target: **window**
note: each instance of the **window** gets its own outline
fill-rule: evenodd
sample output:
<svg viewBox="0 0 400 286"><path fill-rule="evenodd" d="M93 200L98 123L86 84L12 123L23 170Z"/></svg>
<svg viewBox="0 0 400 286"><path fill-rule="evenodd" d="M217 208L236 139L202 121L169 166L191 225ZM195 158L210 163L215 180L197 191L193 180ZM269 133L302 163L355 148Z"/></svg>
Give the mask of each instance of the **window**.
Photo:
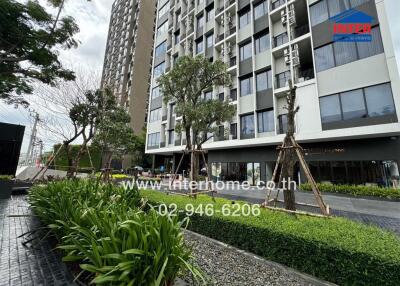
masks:
<svg viewBox="0 0 400 286"><path fill-rule="evenodd" d="M159 36L164 33L168 31L168 21L165 21L162 25L157 28L157 36Z"/></svg>
<svg viewBox="0 0 400 286"><path fill-rule="evenodd" d="M360 59L365 58L382 53L384 52L383 47L381 35L379 26L372 28L371 33L372 37L372 41L370 42L359 42L357 43L357 47Z"/></svg>
<svg viewBox="0 0 400 286"><path fill-rule="evenodd" d="M270 39L269 34L264 34L255 38L255 53L258 54L267 50L270 49Z"/></svg>
<svg viewBox="0 0 400 286"><path fill-rule="evenodd" d="M250 9L240 13L239 16L239 29L240 29L246 26L250 23L251 19Z"/></svg>
<svg viewBox="0 0 400 286"><path fill-rule="evenodd" d="M369 116L372 117L380 116L390 114L394 114L395 112L394 104L393 99L391 87L389 83L380 85L365 88L365 94L368 111Z"/></svg>
<svg viewBox="0 0 400 286"><path fill-rule="evenodd" d="M148 135L148 139L147 144L148 147L158 147L159 145L160 138L160 134L158 131L157 133L153 133Z"/></svg>
<svg viewBox="0 0 400 286"><path fill-rule="evenodd" d="M196 41L196 52L197 54L203 52L203 39Z"/></svg>
<svg viewBox="0 0 400 286"><path fill-rule="evenodd" d="M218 96L219 101L223 102L225 99L224 93L220 93Z"/></svg>
<svg viewBox="0 0 400 286"><path fill-rule="evenodd" d="M174 130L169 130L168 133L168 144L171 145L169 144L174 144L174 139L175 135L174 137L175 133Z"/></svg>
<svg viewBox="0 0 400 286"><path fill-rule="evenodd" d="M267 5L267 1L265 0L254 6L254 18L257 19L267 14L268 10Z"/></svg>
<svg viewBox="0 0 400 286"><path fill-rule="evenodd" d="M341 115L341 111L339 95L330 95L332 96L328 96L322 97L320 99L320 105L321 119L322 123L325 123L339 121L342 119Z"/></svg>
<svg viewBox="0 0 400 286"><path fill-rule="evenodd" d="M160 76L164 73L165 67L165 62L160 63L162 64L157 65L154 69L154 78L156 78Z"/></svg>
<svg viewBox="0 0 400 286"><path fill-rule="evenodd" d="M320 97L321 119L322 123L336 122L343 120L349 120L358 118L362 118L382 116L390 114L395 114L395 110L390 82L388 83L365 88L328 96Z"/></svg>
<svg viewBox="0 0 400 286"><path fill-rule="evenodd" d="M161 108L157 108L159 109L152 110L150 113L149 121L150 123L153 122L161 120L162 109Z"/></svg>
<svg viewBox="0 0 400 286"><path fill-rule="evenodd" d="M335 58L336 64L337 66L346 64L354 61L357 60L357 55L356 46L354 42L335 42L334 45Z"/></svg>
<svg viewBox="0 0 400 286"><path fill-rule="evenodd" d="M256 89L257 91L261 91L266 90L272 88L272 71L270 70L256 74Z"/></svg>
<svg viewBox="0 0 400 286"><path fill-rule="evenodd" d="M157 46L155 50L155 55L156 57L164 55L166 51L166 41L164 41L164 42Z"/></svg>
<svg viewBox="0 0 400 286"><path fill-rule="evenodd" d="M204 100L212 100L213 96L213 92L212 91L208 91L204 93Z"/></svg>
<svg viewBox="0 0 400 286"><path fill-rule="evenodd" d="M231 124L230 125L230 134L232 137L232 139L237 139L237 123L233 123Z"/></svg>
<svg viewBox="0 0 400 286"><path fill-rule="evenodd" d="M213 8L207 10L206 13L206 21L208 22L214 19L214 7L211 7Z"/></svg>
<svg viewBox="0 0 400 286"><path fill-rule="evenodd" d="M161 7L159 11L158 17L159 19L163 16L168 12L170 7L169 6L169 1Z"/></svg>
<svg viewBox="0 0 400 286"><path fill-rule="evenodd" d="M252 57L252 51L251 42L249 42L239 47L240 57L240 61L242 61Z"/></svg>
<svg viewBox="0 0 400 286"><path fill-rule="evenodd" d="M288 121L287 114L283 114L278 116L279 128L279 134L283 134L287 132L287 127Z"/></svg>
<svg viewBox="0 0 400 286"><path fill-rule="evenodd" d="M357 90L356 90L343 93L340 94L343 117L343 120L345 120L357 118L363 118L367 116L367 112L365 108L365 104L364 99L363 92L361 89Z"/></svg>
<svg viewBox="0 0 400 286"><path fill-rule="evenodd" d="M241 134L244 135L254 135L254 130L255 132L254 125L254 114L248 114L250 115L241 116Z"/></svg>
<svg viewBox="0 0 400 286"><path fill-rule="evenodd" d="M240 96L244 96L252 94L253 90L252 85L252 81L253 77L251 76L248 77L240 79Z"/></svg>
<svg viewBox="0 0 400 286"><path fill-rule="evenodd" d="M346 10L349 10L350 8L354 8L360 5L368 2L370 0L337 0L333 1L329 0L323 0L315 4L310 7L310 15L312 27L313 26L317 25L329 19L330 18L335 16Z"/></svg>
<svg viewBox="0 0 400 286"><path fill-rule="evenodd" d="M331 44L317 49L316 48L315 53L316 71L319 72L329 69L335 66L333 52L333 47Z"/></svg>
<svg viewBox="0 0 400 286"><path fill-rule="evenodd" d="M209 48L213 47L213 34L211 34L206 37L207 48Z"/></svg>
<svg viewBox="0 0 400 286"><path fill-rule="evenodd" d="M202 15L198 17L197 20L197 29L199 29L203 28L204 24L204 16Z"/></svg>
<svg viewBox="0 0 400 286"><path fill-rule="evenodd" d="M257 115L258 131L259 133L270 132L274 131L274 114L273 110L270 110L266 111L258 112Z"/></svg>
<svg viewBox="0 0 400 286"><path fill-rule="evenodd" d="M180 40L180 32L179 29L176 33L175 31L174 37L175 41L174 39L174 43L175 45L179 44Z"/></svg>
<svg viewBox="0 0 400 286"><path fill-rule="evenodd" d="M328 3L324 0L323 0L310 7L310 14L311 22L312 26L316 26L316 25L328 20L329 16L327 4Z"/></svg>
<svg viewBox="0 0 400 286"><path fill-rule="evenodd" d="M361 59L376 55L377 54L383 53L383 46L379 26L372 28L372 42L361 42L357 43L351 42L336 42L319 48L314 51L315 56L316 68L317 72L319 72L338 66L342 65Z"/></svg>
<svg viewBox="0 0 400 286"><path fill-rule="evenodd" d="M162 96L162 94L161 90L159 86L158 86L154 88L153 87L152 94L152 99L158 98L158 97Z"/></svg>
<svg viewBox="0 0 400 286"><path fill-rule="evenodd" d="M290 71L286 71L282 73L276 75L276 88L282 88L286 86L287 86L289 79L291 79L291 76Z"/></svg>

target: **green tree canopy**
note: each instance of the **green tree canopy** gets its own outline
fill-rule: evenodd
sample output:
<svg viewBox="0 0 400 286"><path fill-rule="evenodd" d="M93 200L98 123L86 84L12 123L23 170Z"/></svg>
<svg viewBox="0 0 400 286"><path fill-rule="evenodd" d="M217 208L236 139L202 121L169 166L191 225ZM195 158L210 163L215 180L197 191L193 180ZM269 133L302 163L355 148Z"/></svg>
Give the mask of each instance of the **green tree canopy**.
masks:
<svg viewBox="0 0 400 286"><path fill-rule="evenodd" d="M63 8L65 0L49 0L50 5L57 8L57 13L55 16L49 13L38 1L30 0L23 3L13 0L0 0L0 98L9 103L28 105L27 101L22 95L32 93L32 81L37 80L46 84L54 85L57 79L74 80L74 72L63 68L58 58L58 49L69 49L77 46L78 42L74 39L74 35L80 30L72 17L67 16L61 17L61 12Z"/></svg>

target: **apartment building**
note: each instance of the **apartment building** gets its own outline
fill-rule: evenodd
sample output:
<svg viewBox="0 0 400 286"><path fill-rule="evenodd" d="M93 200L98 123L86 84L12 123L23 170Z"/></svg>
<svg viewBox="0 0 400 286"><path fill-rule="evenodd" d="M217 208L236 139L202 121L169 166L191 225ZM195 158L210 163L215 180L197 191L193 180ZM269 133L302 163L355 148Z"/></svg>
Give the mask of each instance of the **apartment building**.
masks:
<svg viewBox="0 0 400 286"><path fill-rule="evenodd" d="M286 97L289 79L297 86L297 105L301 108L296 116L296 138L301 144L316 180L340 183L392 185L399 177L398 165L400 158L400 125L398 119L400 108L400 82L384 0L164 0L160 0L158 6L151 92L149 107L147 153L156 155L155 166L170 170L175 168L185 146L184 138L175 133L174 126L180 118L175 115L173 103L165 104L156 79L171 69L178 58L183 55L202 55L212 60L223 59L234 82L230 87L215 87L211 95L214 99L225 100L236 106L237 114L230 121L219 127L219 132L203 146L208 152L208 160L213 178L217 180L246 180L254 184L271 178L277 155L276 147L282 142L286 128ZM335 41L333 17L349 10L357 14L356 20L370 20L370 42ZM295 175L301 182L305 176L299 171Z"/></svg>
<svg viewBox="0 0 400 286"><path fill-rule="evenodd" d="M115 0L112 6L112 10L110 22L101 83L102 88L109 87L117 98L120 103L128 109L131 116L131 124L134 131L137 134L141 132L146 122L147 108L150 86L150 81L155 22L156 4L157 0Z"/></svg>

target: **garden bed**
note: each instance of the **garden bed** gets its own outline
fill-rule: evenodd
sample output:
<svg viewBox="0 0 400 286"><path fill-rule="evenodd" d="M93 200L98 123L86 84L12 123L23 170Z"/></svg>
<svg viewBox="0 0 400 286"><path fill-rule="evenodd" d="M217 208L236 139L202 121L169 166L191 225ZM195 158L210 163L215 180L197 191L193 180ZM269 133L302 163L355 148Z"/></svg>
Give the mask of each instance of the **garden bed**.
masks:
<svg viewBox="0 0 400 286"><path fill-rule="evenodd" d="M344 194L353 196L376 197L395 200L400 200L400 189L386 188L375 186L353 185L338 185L323 183L317 183L318 187L321 192L328 192L333 193ZM311 185L306 183L300 185L300 189L304 191L312 191Z"/></svg>
<svg viewBox="0 0 400 286"><path fill-rule="evenodd" d="M400 239L392 233L370 226L340 218L319 218L302 215L292 215L276 211L261 209L260 216L223 216L221 212L224 205L233 203L229 200L217 198L215 203L209 196L200 196L196 199L181 196L169 195L156 191L145 190L140 193L154 205L162 203L168 204L176 204L179 216L184 217L187 204L193 205L195 209L201 204L205 205L210 204L214 206L214 215L210 216L194 214L190 217L189 229L215 239L259 255L265 258L285 265L328 281L343 285L398 285L400 278Z"/></svg>

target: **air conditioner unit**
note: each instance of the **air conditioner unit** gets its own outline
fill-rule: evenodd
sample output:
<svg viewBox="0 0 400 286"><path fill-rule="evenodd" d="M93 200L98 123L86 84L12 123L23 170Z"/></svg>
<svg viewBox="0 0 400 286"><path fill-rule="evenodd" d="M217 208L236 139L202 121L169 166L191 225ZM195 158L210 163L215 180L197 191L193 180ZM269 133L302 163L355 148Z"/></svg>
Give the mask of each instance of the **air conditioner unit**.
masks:
<svg viewBox="0 0 400 286"><path fill-rule="evenodd" d="M287 21L286 12L287 11L283 10L281 12L281 20L283 25L286 25Z"/></svg>
<svg viewBox="0 0 400 286"><path fill-rule="evenodd" d="M284 52L284 59L286 64L289 65L290 63L290 58L289 49L285 49Z"/></svg>

